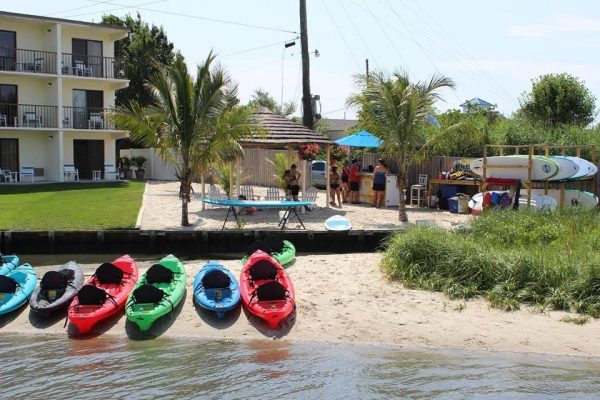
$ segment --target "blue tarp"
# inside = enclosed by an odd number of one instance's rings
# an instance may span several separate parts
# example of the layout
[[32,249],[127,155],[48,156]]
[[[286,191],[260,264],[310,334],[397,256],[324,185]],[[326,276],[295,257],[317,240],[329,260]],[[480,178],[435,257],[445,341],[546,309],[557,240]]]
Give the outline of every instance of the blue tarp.
[[379,147],[383,142],[378,138],[373,135],[367,131],[363,130],[352,135],[336,140],[335,143],[342,146],[363,147]]

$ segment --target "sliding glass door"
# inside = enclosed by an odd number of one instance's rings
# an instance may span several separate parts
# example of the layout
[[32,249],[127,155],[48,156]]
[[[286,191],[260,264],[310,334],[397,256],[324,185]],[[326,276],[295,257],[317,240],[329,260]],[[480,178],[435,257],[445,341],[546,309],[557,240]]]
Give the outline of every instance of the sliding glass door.
[[[103,91],[87,90],[81,90],[75,89],[73,92],[73,127],[77,129],[89,129],[90,114],[95,115],[101,115],[102,120],[104,119],[103,108],[104,103],[103,100]],[[97,119],[91,122],[98,123]]]
[[18,117],[18,109],[17,104],[18,102],[17,85],[12,85],[0,84],[0,126],[14,126],[15,117]]
[[0,70],[15,70],[16,64],[16,32],[10,31],[0,30]]
[[13,171],[14,172],[19,171],[18,146],[18,139],[0,139],[0,169],[5,170]]
[[84,74],[94,77],[103,77],[103,65],[102,46],[102,42],[98,41],[81,39],[72,39],[73,67],[78,68],[82,68]]

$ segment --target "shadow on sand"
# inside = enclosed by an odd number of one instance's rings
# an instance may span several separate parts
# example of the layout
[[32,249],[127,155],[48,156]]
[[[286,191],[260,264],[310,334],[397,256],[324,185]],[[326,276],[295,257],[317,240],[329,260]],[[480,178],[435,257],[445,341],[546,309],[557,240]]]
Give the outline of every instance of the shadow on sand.
[[47,313],[37,312],[30,309],[29,312],[29,321],[32,326],[38,329],[44,329],[54,325],[62,321],[66,321],[68,308],[64,306],[64,308]]
[[193,297],[192,301],[196,312],[202,321],[208,325],[214,328],[219,330],[226,329],[232,326],[238,319],[241,313],[241,303],[231,310],[226,313],[224,319],[218,319],[217,315],[212,311],[205,309],[197,304]]
[[107,332],[124,316],[124,312],[121,311],[116,314],[108,318],[102,320],[94,326],[90,332],[85,334],[80,334],[75,325],[69,323],[67,328],[67,332],[70,338],[76,339],[83,340],[91,339],[99,336]]
[[177,318],[180,314],[183,308],[187,293],[187,288],[180,302],[173,310],[156,320],[150,328],[144,332],[140,331],[139,327],[133,322],[127,319],[125,325],[125,330],[128,337],[133,340],[152,340],[157,338],[164,334],[175,322]]
[[279,329],[272,329],[268,326],[267,322],[260,318],[252,314],[244,308],[244,312],[247,318],[251,325],[257,329],[260,333],[267,337],[275,339],[280,339],[286,336],[290,332],[293,327],[295,323],[296,317],[296,309],[294,308],[293,312],[284,320],[280,324]]
[[26,308],[29,308],[29,303],[25,302],[21,307],[1,316],[0,317],[0,328],[4,327],[12,322],[22,314]]

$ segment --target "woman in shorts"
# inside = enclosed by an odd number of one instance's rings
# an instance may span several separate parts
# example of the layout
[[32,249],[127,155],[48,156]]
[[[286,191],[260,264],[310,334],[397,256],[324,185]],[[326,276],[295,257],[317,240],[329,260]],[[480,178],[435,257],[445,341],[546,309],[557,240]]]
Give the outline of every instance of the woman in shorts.
[[338,203],[340,208],[342,207],[342,196],[340,186],[340,175],[337,171],[337,166],[331,166],[330,181],[330,200],[331,198],[330,204],[334,206],[336,205],[335,200],[337,196]]

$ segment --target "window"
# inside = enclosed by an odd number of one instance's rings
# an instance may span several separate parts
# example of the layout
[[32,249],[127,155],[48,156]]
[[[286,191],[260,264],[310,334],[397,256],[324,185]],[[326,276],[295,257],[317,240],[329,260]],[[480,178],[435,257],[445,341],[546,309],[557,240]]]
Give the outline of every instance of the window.
[[15,70],[16,64],[16,32],[0,30],[0,70]]
[[313,171],[317,171],[321,172],[325,171],[325,163],[321,162],[317,162],[319,163],[313,163],[312,165],[312,169]]
[[81,65],[86,75],[88,74],[93,77],[103,77],[103,71],[102,42],[98,41],[81,39],[74,39],[72,41],[72,59],[73,67],[77,67]]

